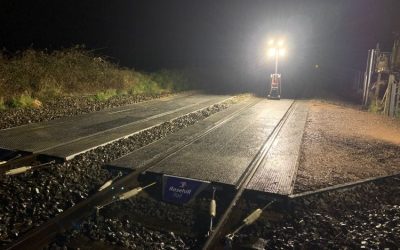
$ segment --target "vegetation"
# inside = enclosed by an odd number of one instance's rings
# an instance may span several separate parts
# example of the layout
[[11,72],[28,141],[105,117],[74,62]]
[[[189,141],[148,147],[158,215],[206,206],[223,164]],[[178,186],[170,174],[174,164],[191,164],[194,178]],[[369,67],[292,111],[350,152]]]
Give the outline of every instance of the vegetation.
[[73,48],[50,52],[30,49],[10,56],[0,50],[0,110],[9,107],[29,107],[38,102],[37,100],[45,101],[50,98],[67,95],[91,95],[94,100],[106,100],[116,95],[139,94],[149,95],[180,91],[188,88],[187,79],[183,73],[169,71],[165,70],[150,74],[120,67],[86,50],[80,45]]
[[11,107],[26,107],[33,106],[33,104],[35,101],[34,97],[33,99],[29,94],[22,94],[18,96],[11,99],[8,104]]
[[2,110],[6,109],[5,103],[4,102],[4,98],[2,97],[0,97],[0,110]]
[[117,95],[117,90],[115,89],[109,89],[105,91],[101,91],[97,93],[93,96],[93,99],[101,101],[104,101],[110,99],[112,97]]
[[375,100],[371,100],[371,101],[368,107],[368,110],[373,113],[380,113],[383,109],[383,107]]

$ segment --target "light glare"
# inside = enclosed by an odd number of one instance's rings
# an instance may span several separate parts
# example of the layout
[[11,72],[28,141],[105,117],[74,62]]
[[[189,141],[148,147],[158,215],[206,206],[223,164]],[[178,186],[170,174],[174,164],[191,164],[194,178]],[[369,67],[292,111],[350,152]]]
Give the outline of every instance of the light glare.
[[272,38],[270,41],[269,39],[268,45],[270,46],[274,45],[274,41],[275,42]]
[[286,54],[286,49],[283,48],[279,50],[279,55],[281,56],[285,56]]
[[276,53],[276,49],[274,48],[269,48],[268,53],[269,56],[275,56]]

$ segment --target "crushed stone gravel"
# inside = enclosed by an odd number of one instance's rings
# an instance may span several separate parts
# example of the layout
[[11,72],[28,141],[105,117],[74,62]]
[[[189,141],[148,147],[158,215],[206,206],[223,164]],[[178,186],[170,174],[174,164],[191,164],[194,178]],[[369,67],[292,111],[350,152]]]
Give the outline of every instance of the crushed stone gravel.
[[[130,249],[193,249],[197,244],[197,239],[193,235],[189,233],[191,229],[199,219],[202,223],[207,216],[208,201],[196,201],[196,204],[189,207],[183,207],[154,200],[147,197],[137,197],[134,199],[113,204],[100,210],[97,215],[94,214],[82,222],[79,226],[64,233],[58,236],[56,240],[50,246],[69,248],[73,247],[84,248],[85,243],[85,239],[89,240],[92,247],[100,242],[107,248],[114,245],[120,247]],[[198,212],[202,210],[203,214]]]
[[369,249],[398,249],[400,245],[400,176],[360,185],[348,190],[338,190],[296,199],[293,203],[292,212],[286,211],[282,220],[274,221],[265,217],[254,225],[245,229],[234,242],[236,246],[250,245],[261,239],[266,249],[358,249],[362,248]]
[[400,122],[386,117],[361,111],[353,107],[330,104],[314,101],[309,101],[310,107],[302,143],[298,172],[295,185],[295,193],[301,192],[363,179],[400,173]]
[[[74,248],[74,241],[76,245],[76,249],[82,248],[83,238],[90,242],[88,245],[90,249],[95,244],[101,243],[103,249],[108,249],[112,246],[116,246],[120,249],[168,249],[172,250],[177,249],[193,249],[196,243],[196,239],[183,234],[177,235],[171,231],[171,232],[160,230],[149,229],[141,224],[125,218],[121,219],[100,218],[96,220],[91,219],[86,221],[80,225],[81,231],[76,231],[57,242],[52,243],[48,248],[51,249]],[[68,242],[68,248],[64,243]],[[85,237],[80,236],[83,233]]]

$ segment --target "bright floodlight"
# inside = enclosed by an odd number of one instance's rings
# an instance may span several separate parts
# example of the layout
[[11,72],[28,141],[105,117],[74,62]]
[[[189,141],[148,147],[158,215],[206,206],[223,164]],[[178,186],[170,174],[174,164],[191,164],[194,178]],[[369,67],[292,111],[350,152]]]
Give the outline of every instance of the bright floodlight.
[[283,57],[284,56],[286,55],[286,49],[285,48],[281,48],[280,50],[279,48],[279,55]]
[[284,44],[284,40],[282,39],[280,40],[279,40],[277,44],[278,44],[279,47],[282,47]]
[[269,56],[275,56],[276,54],[276,49],[274,48],[269,48],[268,53]]
[[275,41],[272,39],[268,41],[268,45],[271,46],[273,46]]

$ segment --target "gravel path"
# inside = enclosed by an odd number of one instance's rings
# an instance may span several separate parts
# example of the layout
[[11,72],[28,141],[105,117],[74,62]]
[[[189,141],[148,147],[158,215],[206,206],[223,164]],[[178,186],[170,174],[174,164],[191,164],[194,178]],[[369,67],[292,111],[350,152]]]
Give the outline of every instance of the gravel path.
[[101,167],[105,163],[116,159],[134,150],[150,143],[176,131],[192,124],[228,107],[232,102],[231,100],[221,104],[217,104],[194,113],[189,114],[145,131],[128,138],[120,140],[102,147],[100,147],[76,157],[71,161],[59,164],[55,164],[45,169],[34,171],[16,176],[3,176],[0,180],[0,201],[2,205],[0,208],[0,246],[5,245],[9,243],[25,232],[35,227],[39,226],[44,222],[84,199],[94,192],[106,181],[111,178],[111,173]]
[[295,193],[358,180],[366,178],[394,174],[400,172],[400,121],[358,110],[353,107],[323,103],[315,101],[310,101],[310,108],[301,150],[299,169],[295,185]]
[[100,101],[90,97],[91,96],[86,96],[68,97],[70,96],[56,98],[45,102],[41,108],[21,108],[5,110],[0,110],[0,129],[3,129],[18,126],[30,123],[34,123],[52,120],[63,117],[74,116],[76,115],[89,113],[102,110],[107,108],[111,108],[135,103],[162,97],[169,94],[164,94],[162,95],[134,95],[136,96],[127,95],[115,96],[105,101]]

